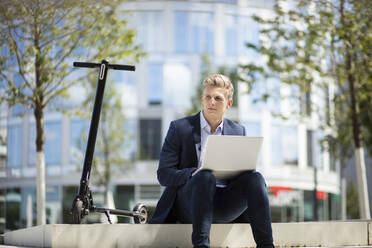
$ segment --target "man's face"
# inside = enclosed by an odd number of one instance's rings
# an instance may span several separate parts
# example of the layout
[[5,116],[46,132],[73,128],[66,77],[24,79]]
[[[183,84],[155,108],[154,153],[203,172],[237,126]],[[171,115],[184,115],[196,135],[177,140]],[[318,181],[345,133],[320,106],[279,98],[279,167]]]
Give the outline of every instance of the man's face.
[[203,90],[202,101],[204,115],[206,119],[215,120],[220,120],[222,119],[226,109],[230,107],[232,104],[232,100],[227,98],[228,91],[224,88],[220,87],[216,87],[208,86]]

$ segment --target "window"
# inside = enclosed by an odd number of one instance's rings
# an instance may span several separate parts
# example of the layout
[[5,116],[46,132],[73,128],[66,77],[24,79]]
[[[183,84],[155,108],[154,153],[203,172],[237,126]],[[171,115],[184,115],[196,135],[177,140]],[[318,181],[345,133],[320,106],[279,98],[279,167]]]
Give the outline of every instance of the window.
[[55,224],[60,222],[61,210],[61,196],[60,191],[58,186],[54,186],[48,185],[46,188],[46,220],[47,224]]
[[120,84],[135,85],[136,80],[135,75],[136,74],[131,71],[127,71],[114,70],[110,71],[110,73],[111,79],[112,77],[115,82],[115,83]]
[[314,142],[313,131],[311,130],[307,130],[307,162],[308,166],[313,167],[314,167],[314,144],[313,146]]
[[8,230],[15,230],[21,228],[21,215],[20,217],[21,209],[21,199],[20,188],[10,188],[6,190],[5,203],[6,214],[5,219],[6,226],[4,227]]
[[238,46],[237,36],[238,18],[239,17],[230,15],[225,15],[226,21],[225,40],[225,51],[226,55],[231,56],[236,56],[238,52],[237,49],[238,49],[237,44]]
[[140,153],[139,155],[140,159],[145,160],[152,160],[159,159],[161,142],[161,120],[157,119],[142,119],[139,124],[140,124],[140,145],[139,149]]
[[[46,122],[44,126],[45,143],[44,147],[45,161],[46,165],[57,165],[61,164],[61,149],[62,143],[61,145],[62,140],[61,139],[62,133],[61,122]],[[30,123],[29,127],[29,131],[28,142],[29,140],[28,153],[29,157],[28,159],[29,165],[36,165],[36,128],[35,123]]]
[[246,130],[246,136],[262,136],[261,130],[261,126],[260,122],[244,122],[243,125],[245,126]]
[[330,164],[330,170],[332,171],[336,171],[336,163],[337,159],[335,153],[335,152],[330,149],[329,153],[330,159],[329,158]]
[[21,166],[22,162],[22,130],[21,126],[9,126],[8,129],[7,145],[8,157],[8,166],[11,167]]
[[210,13],[203,12],[195,13],[180,11],[176,11],[175,14],[174,39],[174,46],[175,52],[182,52],[205,53],[214,53],[214,15]]
[[36,128],[34,123],[30,123],[28,127],[29,127],[28,142],[29,142],[28,149],[28,164],[34,166],[36,165],[36,143],[35,145],[36,139]]
[[298,163],[298,143],[297,136],[298,138],[297,127],[295,126],[283,126],[282,129],[282,152],[283,156],[284,164],[291,165],[297,165]]
[[[116,185],[115,201],[115,205],[117,209],[129,209],[133,208],[134,204],[135,204],[134,195],[135,190],[134,185],[118,185],[117,187]],[[118,218],[118,222],[121,223],[130,223],[131,220],[128,218]]]
[[123,149],[124,157],[129,160],[132,161],[136,160],[135,159],[136,147],[137,142],[136,138],[137,128],[137,124],[136,120],[127,120],[124,123],[124,127],[126,133],[127,131],[128,135],[125,137],[128,137],[124,140]]
[[322,144],[322,140],[324,137],[323,132],[318,130],[316,131],[315,132],[315,149],[314,147],[315,155],[315,162],[317,167],[319,168],[323,168],[323,161],[322,150],[323,152]]
[[272,160],[274,165],[298,165],[298,141],[297,126],[285,126],[274,124],[272,127]]
[[305,92],[307,93],[304,93],[302,97],[302,101],[301,103],[302,107],[301,109],[302,113],[308,115],[306,116],[310,116],[312,111],[312,106],[311,101],[312,101],[311,97],[311,93],[309,92]]
[[[243,122],[242,125],[245,126],[246,132],[246,136],[262,136],[261,126],[260,122],[252,121],[254,122]],[[262,158],[263,154],[261,151],[258,160],[258,166],[262,165]]]
[[299,100],[300,98],[300,89],[298,85],[294,84],[292,84],[291,86],[290,84],[290,89],[289,104],[289,108],[290,112],[297,113],[299,114],[300,112],[300,105],[301,105]]
[[251,17],[247,16],[241,16],[239,18],[238,35],[237,33],[238,39],[238,51],[239,55],[252,56],[257,56],[256,51],[255,53],[253,49],[248,48],[245,43],[253,43],[254,45],[258,45],[259,43],[259,27],[257,23]]
[[[86,147],[88,131],[89,129],[89,125],[88,121],[84,120],[71,120],[70,123],[70,162],[74,164],[80,163],[83,161]],[[84,138],[83,134],[85,131],[85,138]]]
[[[37,215],[36,206],[36,187],[22,187],[21,192],[21,219],[22,227],[26,227],[29,225],[36,225],[36,219]],[[31,216],[28,216],[28,213],[31,213]],[[32,216],[32,219],[28,218]]]
[[174,46],[175,52],[188,52],[188,37],[190,36],[188,26],[188,16],[189,16],[187,12],[177,12],[175,13],[174,40]]
[[263,93],[264,95],[265,89],[265,82],[263,81],[257,81],[251,90],[249,94],[249,107],[250,111],[259,111],[263,110],[264,106],[265,103],[262,101],[261,100]]
[[280,125],[279,125],[273,125],[271,129],[272,143],[271,145],[272,149],[272,164],[275,166],[282,166],[283,164],[282,142],[281,127]]
[[62,223],[67,224],[73,224],[73,221],[71,213],[71,205],[73,201],[77,194],[78,190],[78,186],[63,186],[62,191],[62,197],[61,195],[62,201]]
[[47,165],[52,164],[56,165],[61,163],[61,132],[62,132],[61,127],[61,123],[59,122],[47,122],[45,125],[45,161]]
[[150,200],[154,199],[158,200],[160,198],[161,194],[161,187],[158,185],[140,185],[139,196],[140,199],[145,200]]
[[152,11],[143,11],[138,14],[138,38],[139,44],[143,44],[145,51],[163,51],[165,43],[163,39],[164,35],[163,28],[163,17],[162,12],[158,11],[156,12]]
[[188,106],[191,104],[190,100],[192,95],[196,93],[195,89],[189,86],[193,84],[191,84],[191,71],[188,64],[182,63],[177,63],[167,62],[164,66],[164,81],[163,104],[168,106],[179,107],[183,107]]
[[280,90],[281,84],[280,80],[271,78],[273,79],[267,79],[267,92],[270,96],[268,100],[268,106],[271,112],[278,114],[280,114],[281,110],[281,101]]
[[151,105],[158,105],[162,103],[163,91],[163,68],[162,64],[150,64],[152,63],[148,64],[147,78],[148,84],[148,103]]
[[322,151],[322,146],[321,142],[323,138],[323,134],[321,131],[317,131],[307,130],[307,150],[308,162],[308,166],[312,167],[316,166],[318,168],[322,168],[323,166]]

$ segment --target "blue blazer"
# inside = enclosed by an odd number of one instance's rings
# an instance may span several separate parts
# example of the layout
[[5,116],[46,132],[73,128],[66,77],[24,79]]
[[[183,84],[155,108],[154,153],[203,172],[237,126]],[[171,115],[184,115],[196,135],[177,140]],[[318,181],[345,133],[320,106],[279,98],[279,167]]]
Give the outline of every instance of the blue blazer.
[[[158,179],[161,185],[166,187],[158,203],[153,216],[149,223],[177,223],[177,217],[173,208],[178,188],[186,183],[191,177],[192,172],[197,168],[198,162],[196,148],[196,144],[201,143],[200,116],[200,111],[198,114],[173,121],[171,123],[160,154],[159,166],[157,172]],[[242,126],[228,119],[224,118],[222,134],[225,135],[245,135],[245,128]]]

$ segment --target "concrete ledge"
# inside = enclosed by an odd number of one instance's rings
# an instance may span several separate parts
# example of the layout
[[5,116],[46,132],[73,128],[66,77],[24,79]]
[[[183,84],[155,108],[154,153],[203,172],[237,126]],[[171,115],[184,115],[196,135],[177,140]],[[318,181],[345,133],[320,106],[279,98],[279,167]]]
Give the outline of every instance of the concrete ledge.
[[[158,224],[154,225],[146,224],[142,225],[136,224],[118,224],[114,225],[104,224],[80,225],[68,225],[58,224],[39,226],[5,233],[5,245],[31,246],[34,247],[121,247],[125,248],[134,247],[138,247],[142,248],[149,247],[192,247],[191,242],[191,234],[192,230],[191,225],[185,224]],[[273,229],[274,241],[276,246],[285,247],[300,247],[305,246],[310,247],[371,246],[372,234],[371,235],[372,222],[364,221],[352,221],[348,222],[313,222],[291,223],[273,223]],[[211,247],[256,247],[249,224],[213,224],[211,231]]]

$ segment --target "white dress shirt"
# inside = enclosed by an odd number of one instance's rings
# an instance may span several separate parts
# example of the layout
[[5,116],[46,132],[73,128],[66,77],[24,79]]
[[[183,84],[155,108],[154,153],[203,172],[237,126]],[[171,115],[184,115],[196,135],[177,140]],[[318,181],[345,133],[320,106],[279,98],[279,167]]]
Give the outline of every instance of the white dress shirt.
[[[206,143],[207,137],[210,135],[222,135],[223,125],[223,119],[220,125],[218,126],[213,134],[211,132],[211,128],[208,123],[205,119],[202,111],[201,110],[200,115],[200,121],[201,139],[201,143],[197,144],[196,143],[196,148],[198,159],[198,168],[201,166],[202,160],[204,154],[204,150]],[[226,187],[226,182],[222,180],[216,180],[216,186],[219,187]]]

